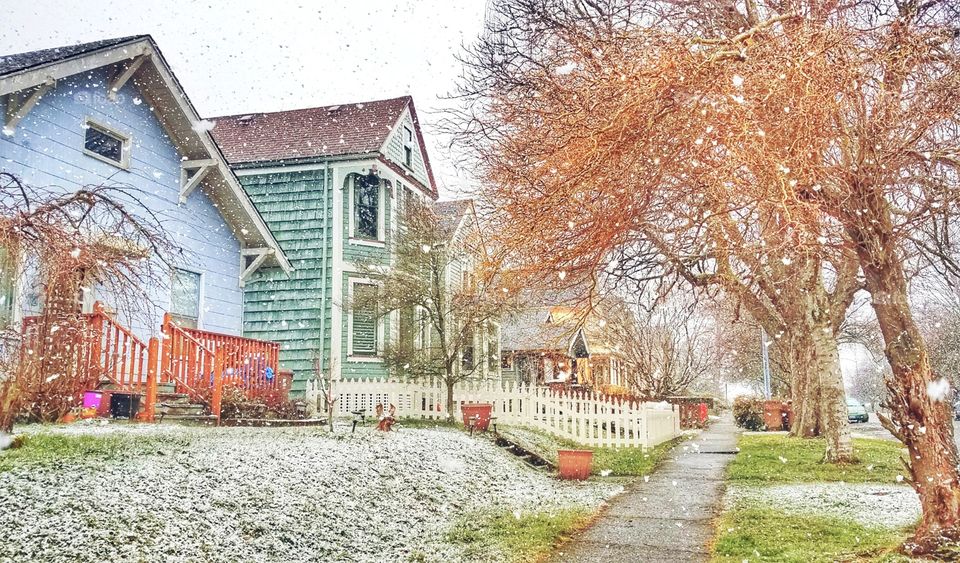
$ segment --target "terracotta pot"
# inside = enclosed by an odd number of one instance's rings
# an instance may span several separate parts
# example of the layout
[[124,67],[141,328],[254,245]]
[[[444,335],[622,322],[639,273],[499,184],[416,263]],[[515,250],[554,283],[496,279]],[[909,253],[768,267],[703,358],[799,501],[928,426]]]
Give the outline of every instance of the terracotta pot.
[[558,450],[558,465],[559,475],[561,479],[575,479],[580,480],[587,479],[591,473],[593,452],[590,450]]
[[485,432],[489,426],[493,408],[493,405],[488,403],[474,403],[472,404],[465,404],[461,406],[463,417],[464,425],[469,427],[471,418],[475,416],[477,417],[474,428]]

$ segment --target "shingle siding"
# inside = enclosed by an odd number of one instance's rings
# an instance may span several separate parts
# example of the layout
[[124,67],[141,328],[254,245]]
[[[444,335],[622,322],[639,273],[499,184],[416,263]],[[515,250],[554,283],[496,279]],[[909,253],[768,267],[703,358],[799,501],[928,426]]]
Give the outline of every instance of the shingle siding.
[[[241,177],[241,182],[271,229],[294,269],[290,276],[278,269],[261,270],[253,275],[245,286],[244,333],[251,337],[276,341],[281,344],[280,366],[294,370],[294,391],[300,393],[305,390],[307,382],[314,374],[322,340],[323,357],[328,359],[324,369],[329,369],[333,263],[332,238],[332,190],[324,190],[325,183],[324,170],[247,176]],[[324,217],[331,221],[324,238]],[[324,248],[326,248],[326,272],[324,272]]]

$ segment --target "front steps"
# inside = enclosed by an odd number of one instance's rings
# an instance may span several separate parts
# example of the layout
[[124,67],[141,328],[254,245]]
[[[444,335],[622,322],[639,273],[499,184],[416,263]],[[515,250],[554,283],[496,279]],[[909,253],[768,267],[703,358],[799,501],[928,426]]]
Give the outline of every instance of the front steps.
[[[155,414],[157,422],[210,425],[216,423],[216,417],[207,413],[205,405],[192,402],[187,394],[177,393],[175,383],[170,382],[157,384],[157,402]],[[117,390],[117,386],[107,379],[101,380],[97,390],[106,392]],[[143,400],[141,395],[141,413],[143,408]]]

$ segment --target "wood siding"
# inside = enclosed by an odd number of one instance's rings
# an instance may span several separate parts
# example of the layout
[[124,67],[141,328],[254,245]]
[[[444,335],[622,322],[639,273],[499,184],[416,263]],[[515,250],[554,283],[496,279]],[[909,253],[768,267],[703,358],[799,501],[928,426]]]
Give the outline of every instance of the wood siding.
[[[0,135],[0,169],[18,175],[28,184],[74,190],[84,185],[117,184],[136,190],[137,197],[151,210],[160,216],[168,233],[185,252],[180,266],[203,274],[201,327],[213,331],[240,335],[242,312],[240,244],[212,201],[198,188],[182,206],[178,204],[181,155],[132,81],[123,87],[114,102],[108,100],[106,89],[111,70],[104,68],[60,80],[18,125],[12,135]],[[88,117],[129,137],[131,141],[129,168],[121,169],[83,153],[85,124]],[[168,285],[149,288],[153,303],[146,314],[129,319],[121,317],[140,337],[158,333],[163,311],[169,307],[170,295]],[[28,290],[22,301],[27,309],[36,306],[36,297]],[[110,295],[100,295],[101,300],[110,305]]]
[[[307,380],[314,376],[316,364],[322,346],[325,370],[329,368],[332,297],[333,256],[332,239],[332,190],[325,191],[325,171],[321,169],[298,172],[242,176],[242,183],[292,264],[294,271],[288,276],[278,268],[260,270],[247,281],[245,289],[244,332],[248,337],[276,341],[281,344],[280,357],[281,367],[294,370],[293,392],[304,392]],[[324,217],[330,218],[331,223],[324,238]],[[326,248],[326,272],[324,272],[324,248]]]

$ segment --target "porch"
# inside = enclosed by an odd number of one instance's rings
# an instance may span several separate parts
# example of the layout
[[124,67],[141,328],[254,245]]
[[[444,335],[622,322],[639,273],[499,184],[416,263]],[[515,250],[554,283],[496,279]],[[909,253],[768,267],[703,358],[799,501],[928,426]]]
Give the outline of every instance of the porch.
[[[25,379],[40,383],[61,377],[73,382],[72,392],[79,395],[87,391],[101,391],[105,397],[120,395],[139,398],[131,401],[136,419],[153,423],[158,417],[158,408],[180,408],[216,423],[220,421],[225,390],[241,393],[246,400],[286,400],[292,380],[292,373],[279,370],[279,343],[253,339],[179,326],[168,312],[163,318],[160,337],[151,337],[145,342],[120,323],[97,301],[92,312],[71,318],[67,322],[36,316],[24,318],[19,366],[21,374],[36,374]],[[97,414],[105,414],[102,406]]]

